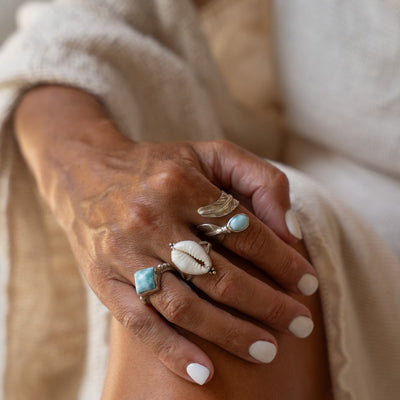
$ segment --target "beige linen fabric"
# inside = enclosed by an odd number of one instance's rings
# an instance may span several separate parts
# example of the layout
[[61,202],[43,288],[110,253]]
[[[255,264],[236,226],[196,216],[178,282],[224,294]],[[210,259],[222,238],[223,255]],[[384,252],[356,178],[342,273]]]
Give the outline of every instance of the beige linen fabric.
[[[195,12],[188,0],[148,0],[141,2],[126,0],[60,0],[48,5],[38,3],[26,6],[19,14],[19,30],[0,52],[0,190],[0,264],[1,268],[0,343],[1,367],[4,372],[2,396],[8,399],[96,399],[100,397],[107,356],[107,312],[90,290],[84,290],[65,238],[34,188],[34,184],[16,145],[9,117],[20,94],[33,85],[43,82],[57,82],[82,88],[101,98],[122,131],[135,140],[213,139],[226,136],[260,154],[276,159],[281,137],[251,118],[249,113],[233,102],[210,55]],[[293,206],[301,221],[307,246],[321,281],[321,291],[335,399],[395,399],[400,390],[398,371],[400,348],[395,344],[400,328],[396,318],[400,303],[399,261],[380,239],[352,212],[335,199],[332,194],[291,169],[281,166],[289,176]],[[283,83],[294,71],[288,70],[280,77]],[[287,104],[296,104],[294,95]],[[383,156],[376,162],[382,167]]]

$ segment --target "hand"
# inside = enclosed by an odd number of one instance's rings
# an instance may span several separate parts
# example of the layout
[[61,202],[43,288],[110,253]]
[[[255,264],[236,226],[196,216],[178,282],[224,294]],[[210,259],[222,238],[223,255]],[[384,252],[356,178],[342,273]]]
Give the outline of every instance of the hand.
[[[140,301],[133,287],[134,273],[139,269],[170,261],[169,243],[184,240],[200,241],[194,229],[199,223],[210,222],[196,213],[197,208],[215,202],[223,187],[251,200],[256,216],[241,205],[235,212],[249,215],[250,224],[245,232],[227,235],[223,243],[228,249],[254,263],[286,290],[296,293],[315,273],[310,264],[283,241],[296,242],[285,225],[285,214],[290,207],[287,180],[281,172],[268,163],[228,142],[177,143],[168,144],[134,143],[124,137],[109,123],[80,123],[99,137],[94,143],[94,134],[87,141],[57,138],[58,151],[53,147],[46,166],[24,144],[23,128],[19,129],[19,137],[24,153],[37,177],[40,187],[69,238],[75,255],[91,287],[119,321],[133,334],[149,345],[167,367],[184,378],[189,380],[187,366],[200,364],[210,371],[208,379],[212,376],[212,363],[203,351],[175,331],[165,320],[216,344],[233,354],[252,362],[270,362],[276,354],[276,341],[273,335],[263,327],[227,312],[200,297],[173,273],[165,273],[162,278],[162,290],[149,298],[153,307],[146,307]],[[210,255],[217,274],[193,277],[192,283],[213,301],[228,306],[276,330],[304,335],[304,319],[298,320],[299,316],[311,318],[308,309],[281,291],[275,289],[243,271],[217,252],[213,250]],[[23,120],[23,104],[18,111]],[[43,179],[44,169],[49,179]]]

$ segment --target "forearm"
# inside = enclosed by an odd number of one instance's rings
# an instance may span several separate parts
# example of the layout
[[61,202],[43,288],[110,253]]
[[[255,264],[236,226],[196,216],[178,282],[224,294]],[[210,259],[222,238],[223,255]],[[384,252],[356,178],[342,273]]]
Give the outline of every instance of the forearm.
[[17,138],[23,154],[35,177],[42,195],[47,199],[59,180],[59,174],[70,165],[87,158],[90,153],[100,148],[112,148],[116,142],[126,140],[113,125],[105,109],[95,97],[81,90],[59,86],[43,86],[34,89],[24,95],[14,114],[14,126]]

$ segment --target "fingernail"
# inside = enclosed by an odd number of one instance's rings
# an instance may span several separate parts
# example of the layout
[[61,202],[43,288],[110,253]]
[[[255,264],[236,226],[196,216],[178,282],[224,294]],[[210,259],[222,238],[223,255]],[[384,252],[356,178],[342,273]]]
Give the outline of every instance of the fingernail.
[[298,239],[302,239],[302,233],[300,225],[297,218],[294,213],[293,210],[289,209],[286,213],[285,215],[285,219],[287,227],[289,231],[292,235]]
[[210,373],[209,369],[202,365],[197,363],[192,363],[188,365],[186,369],[187,373],[194,382],[200,385],[203,385],[207,380],[210,374]]
[[269,363],[275,358],[277,351],[276,347],[273,343],[266,341],[261,341],[261,340],[253,343],[249,348],[249,354],[255,359],[261,362],[265,363]]
[[315,293],[319,287],[319,283],[317,278],[316,277],[308,273],[303,275],[301,279],[299,281],[297,286],[301,293],[305,295],[309,296]]
[[292,322],[290,324],[288,328],[290,332],[292,332],[296,337],[301,338],[305,338],[309,336],[313,330],[314,326],[314,325],[313,321],[309,318],[304,316],[299,316],[295,318],[294,318]]

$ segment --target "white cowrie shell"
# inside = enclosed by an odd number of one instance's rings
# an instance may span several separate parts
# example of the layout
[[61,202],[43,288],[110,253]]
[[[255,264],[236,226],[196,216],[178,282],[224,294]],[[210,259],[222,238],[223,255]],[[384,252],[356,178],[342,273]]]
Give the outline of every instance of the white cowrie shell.
[[190,275],[200,275],[208,273],[212,268],[212,263],[211,259],[205,250],[196,242],[187,240],[188,241],[181,241],[171,245],[171,259],[173,263],[182,273]]

